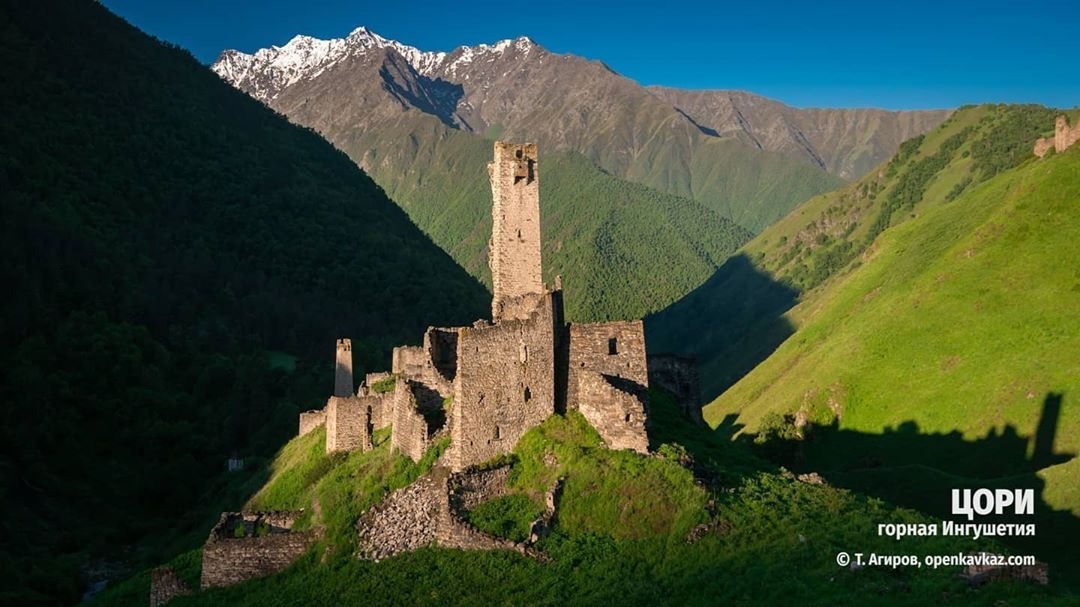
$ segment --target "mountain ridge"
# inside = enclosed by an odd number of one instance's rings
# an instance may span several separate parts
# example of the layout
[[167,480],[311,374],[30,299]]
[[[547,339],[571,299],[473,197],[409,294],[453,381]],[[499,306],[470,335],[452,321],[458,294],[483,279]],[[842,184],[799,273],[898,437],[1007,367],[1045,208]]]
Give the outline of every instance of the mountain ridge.
[[[692,91],[659,86],[639,87],[664,103],[704,134],[716,136],[742,132],[742,140],[761,149],[781,152],[850,181],[886,157],[902,141],[934,126],[950,114],[949,110],[896,111],[873,109],[798,109],[748,92],[720,90]],[[594,65],[612,75],[619,75],[602,62],[552,53],[527,37],[502,40],[492,44],[462,45],[451,51],[426,51],[383,37],[361,26],[344,38],[321,40],[299,34],[282,47],[272,46],[249,54],[226,49],[211,68],[228,82],[269,104],[286,88],[304,79],[316,78],[333,65],[351,56],[375,49],[391,48],[400,53],[419,73],[436,80],[457,81],[485,79],[485,75],[474,70],[473,62],[494,63],[510,54],[514,58],[533,56],[540,63],[546,59],[577,62],[573,69],[581,69],[581,65]],[[482,104],[470,95],[461,108],[463,121],[456,126],[472,132],[479,132],[500,121],[507,108],[485,112]],[[735,109],[718,107],[718,99],[726,98]],[[482,88],[495,88],[488,79]],[[767,115],[762,115],[760,108],[767,108]]]

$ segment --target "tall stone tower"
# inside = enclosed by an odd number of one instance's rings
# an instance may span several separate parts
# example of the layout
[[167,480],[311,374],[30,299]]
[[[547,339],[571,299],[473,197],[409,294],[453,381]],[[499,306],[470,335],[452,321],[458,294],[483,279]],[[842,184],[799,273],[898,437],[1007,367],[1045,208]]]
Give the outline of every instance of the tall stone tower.
[[348,397],[353,395],[353,375],[351,345],[351,339],[345,338],[337,339],[335,385],[334,396],[339,397]]
[[545,292],[542,280],[537,149],[535,144],[494,143],[494,159],[488,166],[493,196],[493,222],[492,237],[489,246],[489,259],[493,283],[492,317],[494,322],[512,319],[526,319],[536,309]]

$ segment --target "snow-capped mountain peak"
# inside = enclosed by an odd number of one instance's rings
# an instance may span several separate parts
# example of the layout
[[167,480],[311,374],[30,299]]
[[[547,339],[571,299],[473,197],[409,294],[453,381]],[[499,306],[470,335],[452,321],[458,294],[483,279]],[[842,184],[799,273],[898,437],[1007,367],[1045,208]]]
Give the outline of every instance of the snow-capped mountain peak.
[[325,40],[298,34],[281,47],[273,46],[248,54],[235,50],[226,50],[210,68],[235,87],[248,89],[253,96],[264,101],[272,99],[284,89],[298,81],[315,77],[346,57],[362,54],[374,49],[391,48],[407,60],[417,72],[429,76],[443,70],[453,74],[479,57],[501,54],[511,49],[527,54],[536,46],[532,40],[523,36],[513,40],[501,40],[491,45],[461,46],[452,53],[425,51],[383,37],[361,25],[344,38]]

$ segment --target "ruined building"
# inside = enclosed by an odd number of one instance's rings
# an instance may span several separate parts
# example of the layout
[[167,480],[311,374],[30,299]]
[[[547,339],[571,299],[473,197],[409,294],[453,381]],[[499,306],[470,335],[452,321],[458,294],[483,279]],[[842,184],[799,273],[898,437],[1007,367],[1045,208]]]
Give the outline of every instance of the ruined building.
[[560,278],[548,289],[542,278],[538,159],[536,145],[496,142],[488,169],[493,197],[493,225],[488,257],[493,281],[492,321],[477,321],[472,327],[428,328],[421,347],[404,346],[393,349],[391,374],[369,374],[356,392],[353,387],[350,339],[338,340],[335,391],[323,410],[301,413],[299,423],[300,435],[325,424],[327,452],[372,448],[372,432],[390,425],[392,446],[417,461],[435,437],[446,434],[452,439],[442,464],[457,472],[511,451],[522,435],[554,413],[574,409],[580,411],[611,448],[645,452],[648,374],[642,321],[583,324],[566,324]]
[[1037,140],[1034,149],[1034,154],[1038,157],[1042,158],[1052,147],[1057,154],[1065,151],[1080,139],[1080,123],[1074,125],[1070,128],[1066,117],[1063,115],[1057,118],[1055,124],[1055,134],[1053,138],[1041,138]]

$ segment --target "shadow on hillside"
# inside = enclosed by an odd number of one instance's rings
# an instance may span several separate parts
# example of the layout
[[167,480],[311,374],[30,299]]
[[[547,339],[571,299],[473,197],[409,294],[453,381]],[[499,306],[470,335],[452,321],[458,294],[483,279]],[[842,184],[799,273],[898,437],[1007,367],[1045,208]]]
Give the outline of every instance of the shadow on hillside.
[[758,270],[747,255],[739,254],[728,259],[706,282],[677,302],[645,319],[646,336],[650,351],[696,357],[698,362],[703,403],[707,403],[740,379],[766,358],[794,332],[794,327],[782,316],[796,304],[799,293]]
[[[960,432],[923,433],[915,421],[907,421],[878,433],[867,433],[840,428],[836,422],[824,426],[809,424],[795,434],[793,415],[785,419],[786,428],[769,428],[760,443],[743,434],[736,441],[750,443],[758,454],[797,473],[816,472],[832,485],[850,489],[957,523],[969,523],[966,516],[952,514],[952,489],[1033,489],[1035,495],[1034,516],[1002,515],[976,516],[972,523],[1035,523],[1036,537],[1002,538],[1013,554],[1031,554],[1051,564],[1051,583],[1075,587],[1080,581],[1080,564],[1072,557],[1080,540],[1080,520],[1069,511],[1055,510],[1044,500],[1045,481],[1037,473],[1044,468],[1070,462],[1077,454],[1055,452],[1054,444],[1064,399],[1061,393],[1047,393],[1034,436],[1024,437],[1011,424],[1000,431],[993,429],[980,439],[965,439]],[[720,427],[718,439],[731,437],[730,428]]]

